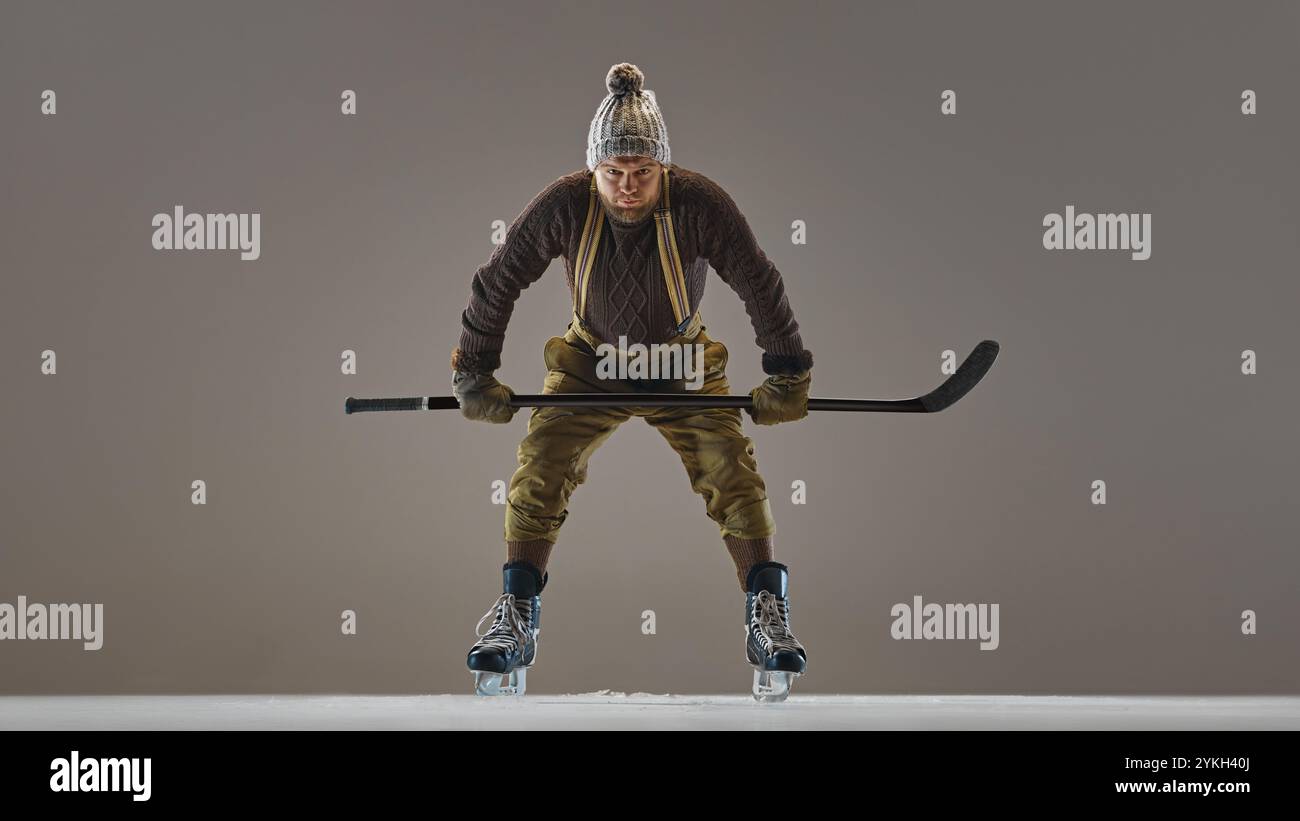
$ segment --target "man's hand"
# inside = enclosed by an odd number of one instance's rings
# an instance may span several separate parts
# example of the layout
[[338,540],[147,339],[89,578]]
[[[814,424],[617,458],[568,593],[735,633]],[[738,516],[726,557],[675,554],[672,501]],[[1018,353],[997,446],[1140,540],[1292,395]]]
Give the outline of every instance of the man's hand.
[[463,415],[468,419],[496,423],[509,423],[518,409],[508,404],[514,395],[513,391],[490,374],[482,374],[453,371],[453,393],[459,404]]
[[795,421],[807,416],[808,393],[810,384],[810,370],[794,375],[774,375],[767,378],[762,385],[750,392],[753,403],[753,410],[746,409],[753,420],[759,425],[774,425],[782,422]]

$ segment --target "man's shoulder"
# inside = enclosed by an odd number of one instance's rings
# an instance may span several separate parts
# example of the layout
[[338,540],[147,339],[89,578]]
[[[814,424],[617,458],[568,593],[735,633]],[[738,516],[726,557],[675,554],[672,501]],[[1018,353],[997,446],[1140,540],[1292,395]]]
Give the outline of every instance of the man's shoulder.
[[525,210],[532,213],[542,212],[562,218],[573,211],[573,206],[580,201],[585,206],[591,173],[584,169],[555,178],[538,192]]
[[558,188],[570,191],[587,191],[592,177],[592,172],[584,168],[559,177],[552,182],[549,187],[554,188]]
[[673,165],[670,171],[670,197],[676,199],[679,195],[685,205],[710,209],[716,209],[726,204],[730,197],[721,185],[702,172]]
[[575,198],[579,195],[585,196],[590,186],[591,172],[585,169],[559,176],[545,187],[539,196],[548,196],[556,199]]

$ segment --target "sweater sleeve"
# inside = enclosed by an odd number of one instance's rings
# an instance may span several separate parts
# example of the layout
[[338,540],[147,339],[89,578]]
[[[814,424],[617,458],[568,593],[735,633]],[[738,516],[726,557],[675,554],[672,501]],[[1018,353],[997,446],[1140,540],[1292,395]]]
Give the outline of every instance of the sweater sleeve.
[[567,178],[560,178],[549,185],[531,201],[509,226],[503,243],[497,246],[486,263],[477,270],[472,279],[470,300],[461,317],[461,332],[458,345],[450,356],[452,370],[489,374],[500,367],[505,332],[515,304],[522,290],[539,279],[555,258],[563,253],[564,233],[563,222],[566,217]]
[[741,297],[756,333],[756,344],[763,349],[762,368],[768,374],[793,374],[809,370],[813,363],[812,353],[804,348],[784,287],[781,274],[761,249],[745,218],[730,195],[720,186],[702,175],[697,175],[703,205],[701,253],[724,281]]

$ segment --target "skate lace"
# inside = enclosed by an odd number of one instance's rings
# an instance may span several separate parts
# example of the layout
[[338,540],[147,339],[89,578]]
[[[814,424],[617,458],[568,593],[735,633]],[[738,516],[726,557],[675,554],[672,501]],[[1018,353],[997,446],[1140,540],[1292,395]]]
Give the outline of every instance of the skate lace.
[[[513,594],[503,594],[485,613],[476,624],[475,633],[480,638],[479,647],[496,648],[508,653],[513,652],[524,644],[529,636],[531,616],[531,603],[519,602]],[[479,633],[479,628],[485,619],[494,615],[496,619],[487,633]]]
[[755,600],[753,618],[751,623],[754,633],[763,643],[767,652],[772,653],[782,650],[796,651],[803,650],[802,646],[789,630],[789,599],[777,596],[765,590],[758,593]]

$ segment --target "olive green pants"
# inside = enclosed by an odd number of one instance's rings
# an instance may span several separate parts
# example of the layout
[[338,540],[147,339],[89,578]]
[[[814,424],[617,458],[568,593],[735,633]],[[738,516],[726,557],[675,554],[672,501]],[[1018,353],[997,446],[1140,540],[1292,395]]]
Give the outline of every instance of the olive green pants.
[[[681,459],[694,491],[703,497],[707,514],[719,527],[722,535],[755,540],[773,535],[775,527],[764,483],[757,470],[753,442],[743,433],[740,408],[610,408],[544,407],[532,409],[527,432],[518,449],[519,465],[510,483],[505,521],[506,541],[546,540],[554,543],[567,516],[567,505],[574,489],[586,480],[589,458],[620,424],[632,416],[640,416],[661,433]],[[687,389],[688,380],[630,381],[597,378],[597,342],[575,317],[564,337],[551,337],[545,345],[544,359],[547,367],[543,393],[640,392],[727,394],[731,391],[724,372],[729,353],[722,343],[710,339],[697,321],[673,341],[704,345],[705,382],[697,391]],[[631,528],[651,527],[652,523],[627,521]],[[636,516],[634,506],[626,513]]]

